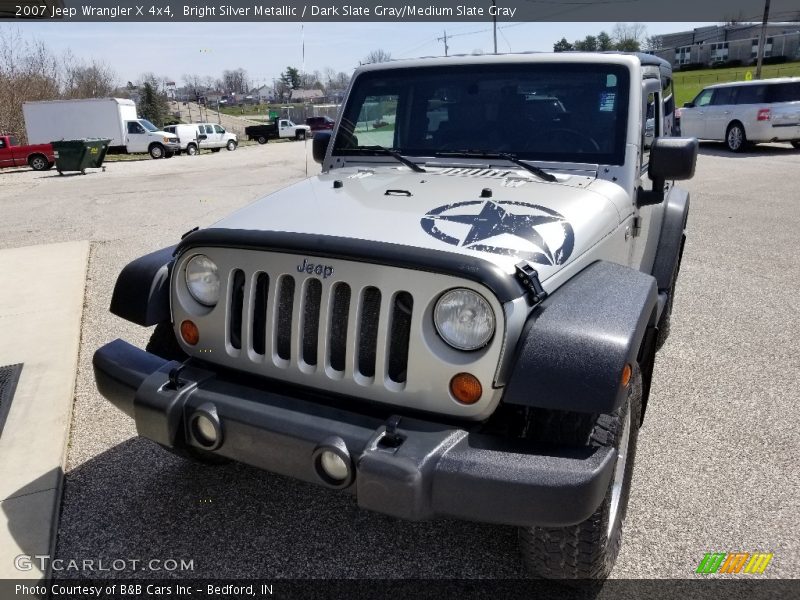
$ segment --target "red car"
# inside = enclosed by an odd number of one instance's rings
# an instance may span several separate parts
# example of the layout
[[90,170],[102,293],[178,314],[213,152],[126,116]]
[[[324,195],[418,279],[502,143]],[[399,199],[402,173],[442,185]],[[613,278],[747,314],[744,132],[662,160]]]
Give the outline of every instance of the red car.
[[331,130],[334,128],[335,121],[329,117],[325,116],[319,116],[315,117],[309,117],[306,119],[306,123],[311,129],[312,134],[318,131]]
[[9,135],[0,135],[0,168],[29,165],[34,170],[41,171],[49,169],[54,165],[55,159],[54,152],[51,144],[44,144],[21,146],[18,142],[16,137]]

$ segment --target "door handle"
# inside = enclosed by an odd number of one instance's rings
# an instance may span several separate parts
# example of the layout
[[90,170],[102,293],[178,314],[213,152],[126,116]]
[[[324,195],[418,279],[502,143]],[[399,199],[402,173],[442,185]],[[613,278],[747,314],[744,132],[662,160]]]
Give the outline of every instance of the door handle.
[[726,115],[731,114],[731,111],[724,111],[725,116]]

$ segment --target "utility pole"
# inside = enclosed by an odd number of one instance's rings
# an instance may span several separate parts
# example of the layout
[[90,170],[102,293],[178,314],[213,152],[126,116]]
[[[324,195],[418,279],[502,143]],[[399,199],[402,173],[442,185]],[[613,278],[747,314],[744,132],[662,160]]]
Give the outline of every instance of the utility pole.
[[443,37],[441,37],[437,38],[437,41],[444,41],[445,57],[446,55],[447,58],[448,54],[449,47],[447,43],[448,37],[446,31],[445,29]]
[[757,60],[756,79],[761,79],[762,65],[766,41],[767,27],[769,14],[770,0],[765,0],[765,5],[763,17],[762,26],[759,42]]
[[493,10],[492,9],[493,23],[493,42],[494,54],[497,54],[497,27],[496,4],[496,0],[492,0],[492,4]]

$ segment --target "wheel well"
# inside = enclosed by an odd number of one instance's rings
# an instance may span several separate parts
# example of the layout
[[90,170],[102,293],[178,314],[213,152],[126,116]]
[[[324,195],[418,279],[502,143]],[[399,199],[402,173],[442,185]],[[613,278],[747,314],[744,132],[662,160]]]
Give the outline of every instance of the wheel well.
[[161,146],[162,148],[164,147],[162,143],[158,142],[152,142],[148,147],[148,151],[152,149],[155,146]]
[[194,142],[189,142],[187,145],[187,149],[190,146],[197,147],[197,144]]
[[742,129],[744,132],[745,130],[744,126],[739,119],[735,119],[729,123],[726,129],[726,133],[730,130],[733,125],[739,125]]
[[30,155],[29,156],[27,161],[29,165],[30,165],[33,160],[37,157],[41,157],[45,159],[49,164],[49,160],[44,154],[40,153],[34,153]]

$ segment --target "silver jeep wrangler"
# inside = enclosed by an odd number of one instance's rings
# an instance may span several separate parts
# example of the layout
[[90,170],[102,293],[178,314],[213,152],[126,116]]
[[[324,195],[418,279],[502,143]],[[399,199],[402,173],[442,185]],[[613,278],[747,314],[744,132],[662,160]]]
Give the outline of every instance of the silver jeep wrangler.
[[638,433],[648,400],[655,354],[667,336],[689,205],[689,196],[672,182],[694,175],[697,140],[671,137],[674,108],[670,66],[649,55],[571,53],[456,57],[368,65],[356,70],[335,130],[316,134],[312,147],[323,173],[257,201],[211,227],[189,232],[178,244],[135,260],[118,277],[110,311],[154,331],[146,352],[119,339],[98,349],[93,361],[101,394],[135,419],[138,433],[173,451],[203,461],[230,459],[353,494],[360,507],[411,520],[447,517],[519,526],[523,558],[535,575],[556,578],[606,577],[619,551]]

